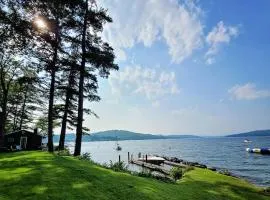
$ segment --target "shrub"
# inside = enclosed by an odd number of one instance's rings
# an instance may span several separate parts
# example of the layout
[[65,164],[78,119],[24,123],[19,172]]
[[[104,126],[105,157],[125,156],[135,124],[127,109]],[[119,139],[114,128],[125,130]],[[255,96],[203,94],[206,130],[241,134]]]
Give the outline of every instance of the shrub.
[[117,162],[113,163],[111,160],[110,163],[108,166],[109,168],[115,171],[120,172],[120,171],[123,172],[128,172],[128,170],[127,166],[124,162],[124,161]]
[[143,167],[142,171],[138,172],[132,172],[132,175],[139,176],[139,177],[152,178],[163,182],[170,183],[174,183],[174,182],[170,177],[163,175],[157,174],[153,174],[151,171],[151,170],[144,168]]
[[165,176],[157,175],[155,175],[152,177],[160,181],[162,181],[168,183],[175,183],[174,180],[169,177]]
[[105,162],[106,163],[99,164],[98,162],[97,165],[103,167],[107,169],[110,169],[109,164]]
[[142,171],[138,172],[135,173],[135,175],[142,177],[154,177],[150,170],[149,170],[145,168],[143,168]]
[[270,187],[268,187],[264,189],[264,193],[268,195],[270,195]]
[[59,150],[59,146],[55,146],[54,149],[57,155],[62,156],[70,156],[71,155],[70,150],[66,145],[64,148],[64,150]]
[[62,150],[57,151],[57,153],[56,154],[60,156],[70,156],[71,155],[69,149],[66,149]]
[[91,161],[92,162],[91,154],[89,152],[85,152],[87,153],[84,153],[78,157],[81,161],[82,160]]
[[183,174],[183,169],[180,167],[173,167],[170,172],[171,177],[172,177],[175,181],[181,178],[182,178]]
[[183,174],[184,174],[192,170],[194,170],[194,167],[189,165],[187,167],[183,168]]

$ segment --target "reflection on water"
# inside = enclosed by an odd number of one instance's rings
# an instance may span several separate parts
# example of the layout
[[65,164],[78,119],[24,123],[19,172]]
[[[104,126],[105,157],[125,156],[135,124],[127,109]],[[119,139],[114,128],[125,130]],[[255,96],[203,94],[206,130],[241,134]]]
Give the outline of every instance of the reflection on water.
[[119,143],[123,149],[120,152],[115,150],[115,141],[93,142],[86,142],[82,144],[82,152],[90,152],[93,160],[100,163],[107,163],[111,160],[114,162],[118,161],[118,157],[120,154],[122,160],[127,161],[129,152],[134,155],[132,156],[137,159],[139,151],[143,154],[154,154],[177,157],[185,160],[202,163],[208,166],[227,169],[237,175],[245,178],[258,185],[270,186],[270,156],[266,155],[252,154],[245,152],[246,147],[270,147],[270,137],[258,137],[252,138],[252,143],[247,144],[243,142],[245,138],[227,138],[203,138],[181,139],[155,140],[125,141],[120,141]]

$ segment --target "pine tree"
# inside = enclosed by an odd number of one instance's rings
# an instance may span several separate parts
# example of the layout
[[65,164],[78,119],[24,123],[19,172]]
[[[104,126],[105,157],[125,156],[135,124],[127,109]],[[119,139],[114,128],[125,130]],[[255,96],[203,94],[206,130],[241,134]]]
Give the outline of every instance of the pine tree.
[[[10,94],[11,83],[13,79],[16,74],[16,70],[12,67],[19,64],[14,60],[15,56],[19,57],[24,55],[25,51],[28,41],[28,37],[24,37],[27,35],[27,31],[24,29],[27,28],[27,24],[20,16],[21,11],[22,11],[20,3],[17,1],[1,0],[0,3],[0,80],[0,106],[2,111],[0,114],[0,147],[3,143],[4,131],[6,126],[7,116],[7,107],[9,92]],[[9,67],[10,68],[14,69],[9,71]]]
[[[75,145],[74,156],[80,155],[81,151],[81,146],[83,131],[83,111],[84,113],[83,102],[85,97],[84,93],[87,92],[87,97],[91,100],[97,97],[96,92],[98,85],[96,72],[98,71],[101,77],[108,77],[110,70],[117,70],[118,66],[114,62],[115,57],[113,53],[113,49],[108,44],[103,42],[101,38],[98,35],[98,33],[103,31],[103,25],[107,22],[112,22],[112,19],[107,15],[106,11],[102,8],[98,8],[94,1],[90,1],[90,6],[88,0],[85,1],[82,1],[81,12],[77,23],[79,27],[77,32],[80,36],[81,58],[79,85],[78,108],[78,113]],[[85,92],[85,88],[87,88]]]
[[21,66],[19,62],[14,60],[13,58],[5,58],[2,54],[2,58],[0,64],[0,89],[1,93],[0,102],[2,110],[2,133],[4,133],[6,127],[7,117],[9,113],[8,104],[10,99],[12,95],[12,89],[14,89],[15,82],[17,78],[21,75],[22,71],[21,70]]
[[[84,98],[90,101],[99,101],[100,98],[97,93],[98,85],[98,74],[102,77],[106,78],[110,75],[110,70],[117,70],[118,66],[114,62],[114,58],[113,49],[98,36],[103,29],[103,25],[107,22],[112,22],[112,19],[107,15],[106,10],[97,7],[94,0],[60,0],[56,1],[52,0],[18,0],[14,1],[4,0],[0,0],[0,56],[15,55],[21,58],[23,64],[31,59],[31,66],[36,67],[38,79],[42,79],[38,85],[32,80],[22,74],[13,76],[11,71],[7,77],[3,69],[0,75],[3,74],[0,92],[1,96],[0,101],[4,119],[5,127],[7,119],[10,126],[13,130],[28,126],[34,121],[29,114],[38,109],[35,104],[29,97],[35,94],[39,95],[40,90],[44,91],[43,98],[48,100],[47,107],[43,113],[47,113],[48,117],[46,120],[39,119],[40,124],[46,124],[48,136],[48,151],[53,152],[53,129],[55,122],[57,123],[60,117],[62,120],[62,125],[60,146],[63,147],[67,128],[76,127],[76,142],[74,155],[80,155],[82,133],[88,130],[83,127],[83,113],[96,115],[91,109],[83,107]],[[12,95],[6,95],[6,85],[9,86],[8,92]],[[10,74],[13,77],[11,83],[9,83]],[[14,61],[10,66],[16,66]],[[0,66],[4,63],[0,59]],[[3,133],[2,127],[0,133]],[[63,83],[67,84],[65,87]]]
[[66,73],[63,73],[63,80],[68,80],[65,82],[63,81],[64,85],[63,83],[58,89],[63,90],[63,101],[64,103],[61,108],[62,113],[62,119],[60,136],[59,143],[59,150],[63,150],[64,148],[65,139],[66,131],[67,128],[72,129],[76,126],[76,120],[77,122],[76,113],[77,108],[78,90],[78,65],[76,60],[76,56],[72,55],[68,58],[74,58],[71,60],[66,60],[66,65],[71,65],[67,68]]
[[[32,18],[34,23],[37,35],[37,40],[36,44],[38,44],[35,52],[39,62],[43,63],[45,67],[46,72],[50,74],[49,94],[48,111],[48,148],[49,152],[53,152],[53,121],[55,117],[54,112],[55,94],[57,78],[57,74],[61,69],[61,65],[60,61],[63,53],[65,53],[64,44],[62,40],[63,33],[66,31],[66,26],[69,26],[66,22],[72,13],[74,8],[76,5],[76,0],[65,1],[61,0],[57,1],[45,0],[30,0],[23,3],[25,9],[30,10],[31,15],[29,16],[30,20]],[[42,27],[38,27],[39,24]]]

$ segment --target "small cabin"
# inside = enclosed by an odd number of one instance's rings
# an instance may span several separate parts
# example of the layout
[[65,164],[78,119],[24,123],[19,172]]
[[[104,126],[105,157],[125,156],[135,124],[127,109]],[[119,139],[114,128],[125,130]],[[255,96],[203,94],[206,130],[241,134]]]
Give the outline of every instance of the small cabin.
[[34,150],[41,149],[43,136],[42,136],[37,133],[37,129],[36,128],[33,132],[26,130],[21,130],[6,134],[4,137],[5,142],[5,146],[9,149],[13,149],[30,150]]

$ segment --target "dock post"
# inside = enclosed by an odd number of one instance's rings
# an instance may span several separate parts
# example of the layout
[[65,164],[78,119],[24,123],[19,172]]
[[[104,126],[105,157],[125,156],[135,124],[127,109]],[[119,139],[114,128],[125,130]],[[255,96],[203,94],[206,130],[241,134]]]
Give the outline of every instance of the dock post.
[[131,154],[131,162],[133,162],[133,154]]
[[146,164],[147,162],[147,153],[146,155]]
[[119,164],[121,162],[121,158],[119,154]]
[[130,152],[128,152],[128,164],[130,161]]

